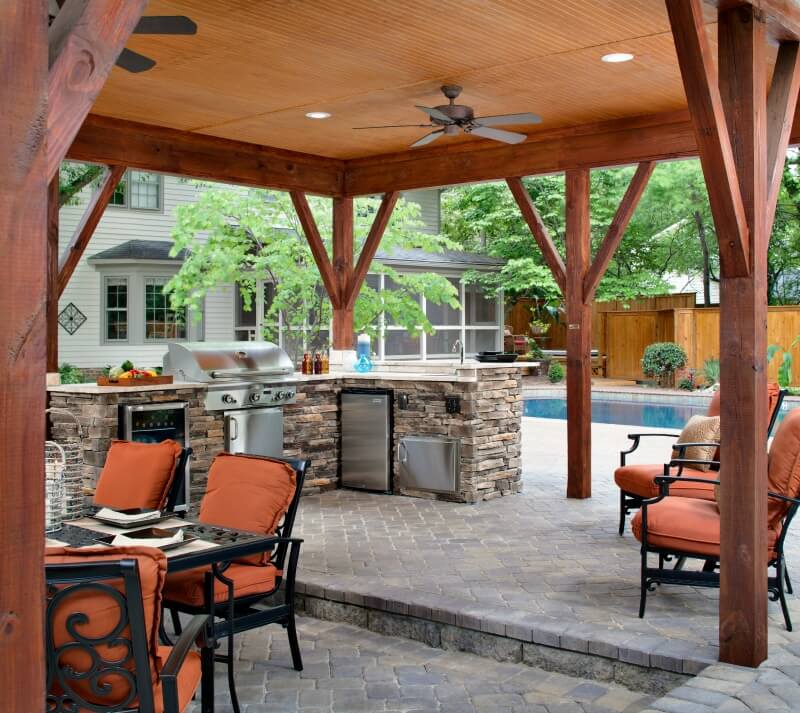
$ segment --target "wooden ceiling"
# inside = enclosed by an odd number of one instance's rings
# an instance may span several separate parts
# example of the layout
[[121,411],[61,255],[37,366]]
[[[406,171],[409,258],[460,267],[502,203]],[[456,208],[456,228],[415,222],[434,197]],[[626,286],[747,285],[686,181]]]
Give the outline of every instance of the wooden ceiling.
[[[425,118],[413,105],[437,105],[445,101],[438,89],[443,82],[464,85],[461,102],[473,106],[478,115],[532,111],[544,117],[540,127],[519,127],[531,134],[567,126],[684,109],[686,105],[663,1],[657,0],[406,0],[391,2],[364,0],[150,0],[146,15],[184,14],[194,19],[199,28],[196,36],[161,37],[134,35],[127,46],[158,61],[155,69],[136,75],[115,67],[92,112],[97,114],[340,159],[349,159],[403,151],[427,129],[352,130],[358,125],[418,123]],[[601,55],[617,51],[632,52],[636,60],[621,65],[600,62]],[[332,113],[330,120],[311,120],[303,116],[314,109]],[[478,140],[471,137],[445,137],[434,146]],[[709,23],[715,11],[708,5]]]

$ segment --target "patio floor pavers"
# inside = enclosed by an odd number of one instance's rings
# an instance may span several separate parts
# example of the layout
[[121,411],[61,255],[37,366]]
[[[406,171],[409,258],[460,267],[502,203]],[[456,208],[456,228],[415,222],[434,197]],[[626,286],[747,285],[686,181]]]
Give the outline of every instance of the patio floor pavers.
[[[298,621],[298,630],[305,666],[304,672],[293,671],[285,631],[276,626],[248,632],[239,637],[237,645],[237,686],[244,713],[483,713],[634,713],[647,707],[654,699],[613,684],[606,684],[533,669],[525,665],[494,662],[466,653],[448,652],[405,639],[386,636],[347,625],[301,617]],[[217,689],[216,713],[227,713],[231,710],[225,677],[220,670]]]
[[[646,618],[637,618],[639,563],[638,543],[628,529],[622,538],[616,532],[618,497],[612,474],[628,432],[639,430],[635,427],[593,424],[593,498],[581,501],[565,499],[566,429],[564,421],[524,418],[522,462],[526,485],[523,493],[474,506],[342,490],[303,499],[296,530],[305,540],[301,558],[300,589],[310,595],[393,612],[576,651],[602,655],[640,665],[693,674],[717,658],[717,591],[663,586],[649,596]],[[800,641],[797,635],[785,631],[777,604],[770,604],[770,635],[773,645]],[[660,463],[665,457],[663,443],[643,444],[638,461]],[[800,538],[791,532],[786,547],[789,565],[800,562]],[[789,600],[795,619],[800,613],[797,599]]]

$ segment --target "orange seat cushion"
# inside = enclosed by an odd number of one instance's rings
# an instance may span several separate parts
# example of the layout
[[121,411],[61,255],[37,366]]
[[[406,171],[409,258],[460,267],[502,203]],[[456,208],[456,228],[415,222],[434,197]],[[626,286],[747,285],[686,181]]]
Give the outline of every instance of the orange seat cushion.
[[138,508],[149,509],[160,509],[165,505],[182,449],[181,445],[170,439],[155,444],[121,441],[112,442],[95,491],[94,505],[120,509]]
[[[715,503],[707,500],[669,497],[647,508],[648,546],[652,548],[716,558],[720,557],[720,515]],[[642,510],[636,513],[632,521],[632,530],[637,540],[642,541]],[[771,528],[768,532],[768,541],[769,555],[773,556],[775,544],[779,533],[779,528]]]
[[[786,496],[796,498],[800,493],[800,409],[793,409],[786,414],[777,431],[770,448],[768,459],[768,483],[770,491]],[[768,501],[768,522],[771,527],[775,527],[786,513],[788,504],[771,497]]]
[[[223,453],[215,458],[209,470],[206,492],[202,500],[198,520],[208,524],[239,529],[262,534],[273,534],[290,506],[296,491],[297,478],[294,469],[286,463],[263,457]],[[241,559],[255,564],[266,563],[270,557],[269,553]]]
[[[658,496],[659,488],[655,482],[655,478],[663,475],[663,465],[655,464],[631,464],[616,469],[614,476],[616,484],[626,492],[644,498],[652,498]],[[681,482],[680,479],[670,484],[669,495],[674,496],[711,500],[715,499],[713,483]],[[682,470],[682,476],[693,478],[702,478],[712,480],[717,480],[720,473],[704,471],[687,467]],[[676,476],[678,471],[676,467],[670,472]]]
[[[234,582],[234,597],[238,598],[257,594],[267,594],[275,588],[278,571],[273,564],[261,565],[233,563],[221,574]],[[207,568],[198,568],[169,575],[164,590],[164,600],[192,606],[202,606],[204,602],[204,574]],[[214,598],[216,603],[226,602],[228,595],[227,585],[214,578]]]
[[[183,713],[188,707],[200,683],[201,677],[201,659],[199,653],[191,650],[187,655],[177,675],[177,683],[179,710]],[[163,713],[164,707],[160,681],[154,692],[155,713]],[[162,646],[159,649],[159,658],[165,663],[172,650],[172,647]]]

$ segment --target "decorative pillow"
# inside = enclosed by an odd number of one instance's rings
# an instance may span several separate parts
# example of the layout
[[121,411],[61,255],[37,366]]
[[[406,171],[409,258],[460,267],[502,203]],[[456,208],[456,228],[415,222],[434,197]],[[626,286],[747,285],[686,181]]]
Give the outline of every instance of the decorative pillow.
[[[273,534],[290,506],[295,494],[297,482],[296,473],[292,467],[284,462],[264,457],[236,454],[221,453],[214,460],[209,470],[206,491],[200,506],[199,521],[209,524],[266,534]],[[257,556],[242,558],[241,562],[263,564],[269,561],[269,553]]]
[[95,491],[94,504],[115,509],[141,508],[146,509],[161,509],[166,502],[182,449],[180,445],[173,440],[168,439],[155,444],[121,441],[112,442]]
[[[720,437],[720,416],[703,416],[697,415],[691,417],[682,431],[677,441],[678,444],[685,443],[712,443],[716,445],[706,446],[693,446],[685,449],[684,458],[692,460],[712,460],[717,450]],[[691,467],[707,471],[710,466],[700,464]],[[673,448],[673,458],[677,458],[679,452]]]

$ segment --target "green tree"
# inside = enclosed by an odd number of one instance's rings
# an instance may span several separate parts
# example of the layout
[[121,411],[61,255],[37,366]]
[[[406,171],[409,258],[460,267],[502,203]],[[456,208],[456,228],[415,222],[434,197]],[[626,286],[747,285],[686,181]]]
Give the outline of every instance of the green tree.
[[[238,190],[201,184],[206,187],[195,203],[179,206],[173,235],[173,254],[187,249],[187,256],[178,272],[165,287],[175,308],[187,306],[199,314],[205,294],[223,284],[238,283],[247,309],[252,309],[258,282],[264,280],[274,284],[274,296],[266,309],[265,322],[278,322],[278,314],[282,315],[284,325],[293,328],[307,327],[312,341],[326,328],[331,316],[331,306],[293,206],[287,194],[262,190]],[[421,306],[419,296],[424,295],[428,301],[458,308],[457,290],[445,276],[429,273],[399,273],[391,267],[374,261],[371,271],[385,274],[393,284],[392,289],[378,290],[364,284],[355,304],[354,327],[376,336],[381,312],[393,324],[403,326],[412,334],[434,331]],[[396,248],[420,248],[430,252],[440,252],[454,243],[442,237],[422,232],[418,205],[400,200],[382,238],[382,250],[390,254]],[[358,199],[355,203],[355,261],[367,235],[379,202],[374,199]],[[331,218],[331,200],[310,196],[309,202],[321,234],[330,252]],[[278,336],[268,328],[264,336],[274,340]]]
[[63,162],[60,167],[59,178],[59,190],[60,206],[76,203],[78,195],[82,189],[98,181],[103,172],[103,167],[98,165],[72,162]]

